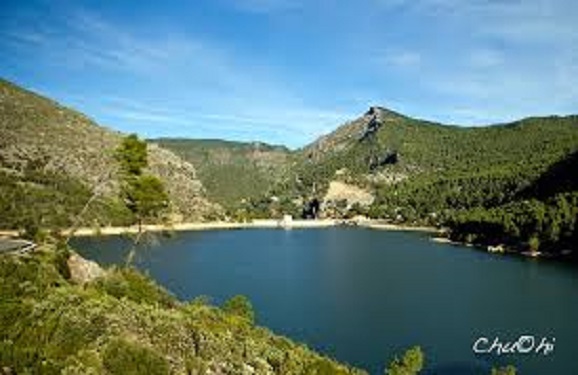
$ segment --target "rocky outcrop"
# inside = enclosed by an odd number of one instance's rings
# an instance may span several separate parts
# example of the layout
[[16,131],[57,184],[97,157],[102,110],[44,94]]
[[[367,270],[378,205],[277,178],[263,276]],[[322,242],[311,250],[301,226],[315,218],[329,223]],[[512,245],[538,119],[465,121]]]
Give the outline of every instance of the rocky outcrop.
[[368,191],[353,185],[338,181],[331,181],[327,192],[324,198],[324,203],[332,202],[346,201],[348,205],[358,204],[363,206],[367,206],[374,202],[374,196]]
[[408,118],[394,111],[378,106],[373,106],[360,117],[352,121],[347,122],[332,132],[321,137],[301,150],[301,154],[306,156],[311,161],[317,161],[321,160],[328,155],[336,154],[349,148],[354,144],[368,139],[375,134],[387,123],[394,123]]
[[374,136],[381,126],[382,124],[378,119],[378,115],[374,114],[369,121],[366,126],[366,127],[360,137],[360,142],[362,142]]
[[88,260],[75,253],[70,255],[67,261],[68,269],[69,267],[70,277],[71,281],[78,284],[83,284],[94,281],[96,279],[104,276],[105,272],[96,262]]
[[388,165],[396,164],[399,159],[397,151],[390,151],[388,150],[382,154],[372,155],[369,162],[369,170],[373,171],[378,168],[383,166]]

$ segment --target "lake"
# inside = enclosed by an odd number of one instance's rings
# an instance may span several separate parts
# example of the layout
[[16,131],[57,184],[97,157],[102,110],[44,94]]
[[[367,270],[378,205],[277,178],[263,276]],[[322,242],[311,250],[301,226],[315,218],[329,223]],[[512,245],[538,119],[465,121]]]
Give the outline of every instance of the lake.
[[[488,253],[465,247],[431,242],[427,234],[340,227],[335,228],[290,230],[262,229],[180,232],[171,237],[161,237],[138,250],[135,264],[184,301],[206,294],[216,305],[237,294],[247,295],[254,305],[258,323],[340,360],[365,369],[374,374],[381,374],[386,363],[412,345],[420,345],[425,352],[428,374],[488,374],[491,367],[500,364],[514,364],[521,374],[578,374],[578,267],[570,264]],[[523,335],[533,335],[538,342],[544,337],[555,344],[551,354],[474,354],[472,346],[479,337],[498,338],[503,342],[516,340]],[[84,256],[104,264],[122,263],[130,241],[123,237],[75,238],[74,244]]]

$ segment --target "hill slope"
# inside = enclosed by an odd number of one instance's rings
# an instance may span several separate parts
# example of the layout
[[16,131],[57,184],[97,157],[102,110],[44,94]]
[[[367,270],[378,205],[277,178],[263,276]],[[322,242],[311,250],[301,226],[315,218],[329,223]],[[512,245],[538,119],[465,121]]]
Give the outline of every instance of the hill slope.
[[[297,152],[294,166],[271,191],[283,200],[322,200],[322,214],[333,216],[363,214],[393,222],[426,225],[449,226],[455,239],[484,243],[503,243],[521,248],[538,247],[551,253],[575,248],[577,213],[578,175],[576,171],[576,153],[578,149],[578,116],[527,118],[513,123],[473,128],[444,125],[411,118],[383,108],[373,107],[361,117],[342,126]],[[332,193],[337,186],[346,191],[340,194]]]
[[[80,284],[72,277],[68,249],[45,245],[38,250],[27,255],[0,254],[0,361],[4,373],[62,374],[330,374],[365,374],[365,372],[342,365],[284,337],[278,336],[265,329],[254,325],[250,305],[237,303],[227,305],[222,309],[212,306],[200,299],[188,302],[179,301],[145,276],[130,268],[115,268],[107,270],[98,278]],[[75,255],[75,264],[81,262]]]
[[[46,210],[46,220],[50,222],[50,211],[56,209],[69,209],[69,214],[75,213],[96,187],[104,189],[104,195],[110,198],[100,205],[100,214],[92,217],[105,223],[123,221],[122,207],[113,197],[118,190],[114,153],[123,135],[99,126],[84,115],[43,97],[23,89],[6,81],[0,80],[0,180],[4,198],[16,194],[23,189],[29,189],[28,200],[23,202],[5,199],[0,201],[2,212],[10,211],[15,213],[23,206],[37,210]],[[172,202],[174,213],[189,220],[199,220],[215,212],[215,207],[206,199],[203,187],[197,177],[195,168],[171,152],[154,145],[149,145],[149,159],[150,171],[164,181]],[[2,222],[2,226],[15,226],[19,223]],[[68,194],[62,194],[62,190],[69,190]],[[110,182],[101,184],[102,179]],[[15,208],[14,202],[20,206]]]
[[304,187],[311,187],[311,179],[324,185],[335,176],[337,171],[360,184],[382,185],[420,175],[435,175],[461,172],[470,173],[488,173],[515,165],[526,174],[534,176],[578,147],[578,116],[535,118],[530,118],[509,124],[471,128],[444,125],[410,118],[379,107],[372,107],[364,116],[341,127],[304,148],[300,152],[300,164],[296,171],[303,182]]
[[231,207],[238,205],[241,200],[251,198],[264,193],[276,182],[289,166],[291,155],[291,151],[282,146],[274,146],[258,142],[249,143],[215,140],[171,139],[166,138],[150,140],[162,147],[170,150],[197,167],[198,177],[206,188],[208,197],[224,206]]
[[478,206],[452,213],[446,221],[451,230],[450,237],[455,240],[493,246],[505,245],[512,249],[524,251],[534,255],[542,254],[571,256],[578,257],[578,173],[578,152],[573,152],[550,167],[526,188],[519,192],[512,199],[499,205]]

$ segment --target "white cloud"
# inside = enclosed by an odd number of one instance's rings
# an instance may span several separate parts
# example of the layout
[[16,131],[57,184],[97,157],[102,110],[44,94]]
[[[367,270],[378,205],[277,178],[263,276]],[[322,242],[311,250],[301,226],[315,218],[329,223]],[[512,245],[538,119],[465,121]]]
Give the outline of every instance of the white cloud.
[[[348,119],[345,113],[301,108],[294,108],[288,111],[284,111],[280,108],[235,110],[227,113],[220,112],[190,111],[180,108],[158,108],[148,105],[135,105],[131,104],[127,106],[120,104],[114,106],[108,105],[106,109],[107,116],[120,121],[127,120],[148,124],[153,123],[172,130],[176,127],[191,127],[203,134],[208,130],[221,134],[225,132],[245,133],[257,138],[259,134],[276,133],[281,137],[297,137],[301,142],[310,141]],[[279,137],[278,141],[291,141]]]
[[[466,123],[477,123],[483,120],[510,119],[538,114],[563,113],[575,112],[578,101],[578,87],[574,84],[578,71],[578,3],[562,0],[474,0],[470,1],[452,0],[375,0],[390,11],[394,9],[401,10],[405,16],[426,24],[423,43],[412,47],[420,49],[421,63],[418,69],[397,72],[405,74],[403,78],[416,84],[417,88],[440,104],[436,107],[424,103],[433,116],[461,120]],[[404,66],[405,59],[401,54],[397,65]],[[448,42],[443,44],[436,44],[440,39]]]
[[576,25],[576,18],[578,14],[578,3],[564,0],[476,0],[470,1],[448,0],[419,0],[414,2],[414,10],[427,14],[428,13],[440,16],[443,22],[451,22],[466,25],[473,35],[490,36],[504,41],[533,44],[546,43],[565,43],[578,37],[578,29]]
[[[578,3],[560,0],[372,0],[390,14],[386,17],[373,7],[346,4],[344,0],[324,0],[313,4],[300,0],[219,0],[241,11],[263,14],[298,10],[308,16],[322,14],[321,25],[305,24],[316,17],[303,17],[304,25],[283,24],[289,28],[302,26],[326,35],[318,35],[329,55],[315,64],[328,64],[326,69],[283,66],[281,74],[267,59],[268,53],[259,56],[258,49],[243,51],[240,46],[180,32],[170,26],[157,31],[154,24],[147,25],[148,30],[138,29],[138,23],[117,24],[92,12],[76,8],[62,13],[60,21],[49,18],[14,20],[18,27],[5,29],[0,23],[0,43],[25,56],[30,61],[37,61],[38,71],[60,70],[99,82],[95,86],[79,84],[60,97],[85,96],[80,108],[95,118],[104,118],[115,127],[146,122],[159,129],[172,127],[196,135],[220,130],[222,138],[236,132],[263,134],[298,145],[358,114],[343,113],[345,106],[363,111],[366,104],[388,105],[392,103],[401,111],[426,117],[445,115],[468,122],[503,116],[507,118],[532,114],[536,111],[569,111],[578,101],[578,85],[573,84],[578,74]],[[299,81],[303,77],[315,78],[313,72],[321,75],[319,82],[329,82],[327,87]],[[334,35],[335,27],[351,27],[351,32],[338,33],[341,39]],[[304,39],[304,51],[318,46]],[[330,103],[319,109],[312,100]],[[377,100],[384,97],[391,99],[384,102]]]
[[[66,92],[59,99],[85,97],[81,100],[72,100],[84,111],[93,117],[104,120],[114,127],[143,123],[153,124],[159,128],[174,129],[178,127],[182,134],[190,133],[199,136],[202,131],[215,131],[226,139],[231,134],[254,132],[254,138],[260,138],[259,134],[282,134],[278,140],[297,145],[307,142],[327,129],[328,124],[335,126],[347,118],[344,114],[311,107],[287,89],[287,85],[263,64],[254,64],[254,58],[234,55],[222,45],[189,35],[168,32],[159,37],[150,36],[104,20],[94,13],[77,8],[64,16],[66,28],[56,27],[62,25],[41,24],[43,33],[34,33],[25,27],[12,31],[11,40],[21,50],[37,59],[41,66],[75,71],[112,81],[112,86],[99,86],[97,93]],[[281,6],[285,1],[260,1],[253,4]],[[115,79],[124,80],[123,84],[114,85]],[[91,91],[90,87],[83,86],[82,90]]]

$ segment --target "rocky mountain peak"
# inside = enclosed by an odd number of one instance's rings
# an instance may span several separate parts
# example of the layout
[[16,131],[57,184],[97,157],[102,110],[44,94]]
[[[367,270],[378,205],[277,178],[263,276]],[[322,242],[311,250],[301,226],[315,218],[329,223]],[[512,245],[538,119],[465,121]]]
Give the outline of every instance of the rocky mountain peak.
[[375,117],[378,121],[396,120],[394,119],[406,118],[402,114],[384,107],[378,106],[372,106],[365,112],[364,117]]

